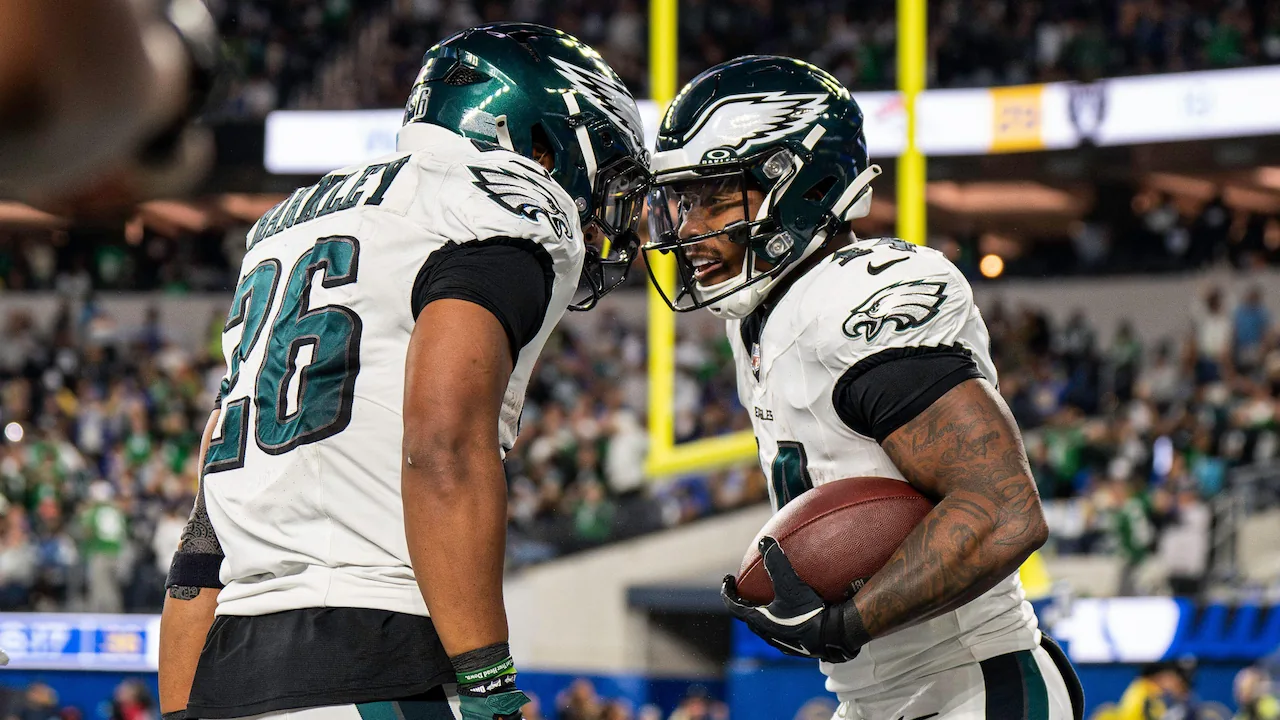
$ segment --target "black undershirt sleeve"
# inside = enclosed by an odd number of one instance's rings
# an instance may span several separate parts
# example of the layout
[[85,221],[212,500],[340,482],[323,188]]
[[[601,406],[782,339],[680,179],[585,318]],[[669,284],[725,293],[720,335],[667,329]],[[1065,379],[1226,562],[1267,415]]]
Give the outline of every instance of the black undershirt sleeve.
[[890,348],[863,359],[848,369],[836,383],[832,398],[837,414],[848,427],[858,433],[882,442],[896,430],[917,416],[947,392],[963,381],[983,377],[969,351],[959,346]]
[[545,249],[532,240],[520,238],[495,238],[462,244],[450,243],[430,256],[420,270],[413,289],[411,311],[415,320],[429,302],[444,299],[461,299],[484,307],[501,323],[508,338],[513,363],[517,360],[519,351],[539,333],[548,308],[555,276],[552,259]]

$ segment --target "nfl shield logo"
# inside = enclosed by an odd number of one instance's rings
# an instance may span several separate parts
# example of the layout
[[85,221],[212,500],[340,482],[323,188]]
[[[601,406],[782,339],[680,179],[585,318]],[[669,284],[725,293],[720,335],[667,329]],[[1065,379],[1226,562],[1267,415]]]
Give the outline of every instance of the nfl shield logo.
[[759,380],[760,361],[761,355],[760,344],[757,342],[752,344],[751,355],[751,369],[756,379]]

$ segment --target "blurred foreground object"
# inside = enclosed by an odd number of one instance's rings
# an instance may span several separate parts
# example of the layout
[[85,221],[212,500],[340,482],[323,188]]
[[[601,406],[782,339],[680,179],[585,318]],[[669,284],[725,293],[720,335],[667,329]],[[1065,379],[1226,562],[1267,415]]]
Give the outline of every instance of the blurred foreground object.
[[214,21],[201,0],[69,0],[55,4],[42,0],[7,0],[0,4],[0,195],[23,199],[45,208],[70,215],[92,214],[159,195],[180,194],[200,179],[212,156],[212,142],[206,131],[191,124],[212,92],[220,51]]

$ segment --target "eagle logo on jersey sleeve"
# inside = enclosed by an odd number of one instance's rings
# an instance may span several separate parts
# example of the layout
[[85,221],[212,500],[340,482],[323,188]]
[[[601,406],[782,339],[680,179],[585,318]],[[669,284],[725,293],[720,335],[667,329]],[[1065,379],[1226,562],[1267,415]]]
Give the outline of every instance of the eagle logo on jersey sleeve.
[[545,220],[549,223],[558,238],[565,239],[570,235],[570,223],[551,192],[544,184],[545,180],[531,173],[525,174],[509,168],[469,166],[469,170],[475,179],[473,185],[480,189],[499,206],[508,212],[534,222]]
[[868,342],[874,341],[887,326],[898,333],[925,325],[938,315],[940,306],[946,299],[946,282],[921,280],[909,280],[892,284],[879,290],[853,310],[843,325],[844,334],[852,339],[861,338]]

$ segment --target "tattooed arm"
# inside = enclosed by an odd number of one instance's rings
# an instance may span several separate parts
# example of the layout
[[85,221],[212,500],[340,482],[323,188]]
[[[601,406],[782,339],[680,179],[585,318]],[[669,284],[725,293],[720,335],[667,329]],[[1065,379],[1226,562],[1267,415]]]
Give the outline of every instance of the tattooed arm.
[[[210,578],[197,578],[208,571],[191,570],[191,566],[208,565],[220,562],[222,550],[208,517],[204,496],[203,472],[192,514],[183,532],[171,571],[161,618],[159,660],[160,709],[163,714],[185,710],[199,658],[214,617],[219,589],[215,585],[216,575]],[[215,409],[208,421],[201,441],[200,458],[204,459],[219,418],[219,411]]]
[[970,379],[954,387],[916,417],[903,425],[882,441],[882,447],[911,484],[925,494],[941,500],[887,562],[855,596],[854,603],[869,636],[878,637],[948,612],[980,596],[1014,571],[1048,536],[1039,497],[1016,424],[1002,399],[985,380]]

